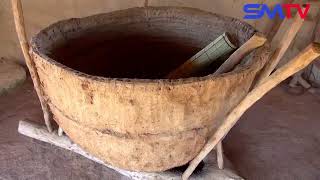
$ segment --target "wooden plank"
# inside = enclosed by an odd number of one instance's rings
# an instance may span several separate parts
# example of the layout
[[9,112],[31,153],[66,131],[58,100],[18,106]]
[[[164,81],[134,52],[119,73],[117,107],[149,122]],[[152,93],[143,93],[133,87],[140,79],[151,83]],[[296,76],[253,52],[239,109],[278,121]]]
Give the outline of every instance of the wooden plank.
[[[37,124],[25,121],[20,121],[19,123],[18,132],[26,136],[66,149],[81,155],[93,161],[103,165],[114,170],[123,175],[135,180],[155,180],[153,179],[162,180],[168,180],[166,179],[175,180],[180,180],[181,178],[182,172],[176,171],[168,171],[157,173],[133,172],[114,167],[91,155],[75,144],[65,135],[59,136],[56,131],[49,133],[46,128]],[[215,156],[212,152],[205,161],[205,165],[202,171],[196,175],[195,175],[190,179],[199,180],[240,180],[244,178],[242,178],[229,169],[220,170],[217,166]]]

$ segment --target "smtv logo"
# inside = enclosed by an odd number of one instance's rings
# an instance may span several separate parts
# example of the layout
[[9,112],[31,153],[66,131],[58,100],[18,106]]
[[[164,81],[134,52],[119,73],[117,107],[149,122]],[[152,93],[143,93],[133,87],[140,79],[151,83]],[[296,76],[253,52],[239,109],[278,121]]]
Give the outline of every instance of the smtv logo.
[[302,5],[298,4],[276,4],[273,8],[269,8],[267,4],[245,4],[243,8],[243,9],[245,13],[244,19],[253,20],[259,19],[263,17],[266,14],[270,19],[274,19],[277,15],[282,19],[287,18],[292,18],[291,10],[295,9],[299,12],[300,18],[304,19],[306,18],[310,8],[310,4],[306,4]]

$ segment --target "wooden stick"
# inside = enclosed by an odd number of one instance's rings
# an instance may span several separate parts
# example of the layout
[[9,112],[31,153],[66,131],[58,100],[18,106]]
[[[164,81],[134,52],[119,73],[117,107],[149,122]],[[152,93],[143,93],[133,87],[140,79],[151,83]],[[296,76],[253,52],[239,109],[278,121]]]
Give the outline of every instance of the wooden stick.
[[[280,18],[276,18],[273,20],[273,24],[271,25],[271,29],[269,31],[267,35],[267,39],[271,39],[275,37],[277,34],[278,32],[279,34],[279,29],[280,29],[284,28],[282,26],[284,25],[283,21],[289,20],[291,20],[287,18],[283,20]],[[298,4],[300,3],[299,0],[283,0],[282,3],[289,4],[295,3]],[[272,40],[271,43],[272,45]]]
[[[281,40],[280,40],[278,48],[275,51],[266,65],[261,72],[257,80],[257,82],[255,86],[257,86],[263,82],[265,78],[269,76],[276,67],[283,56],[295,37],[297,33],[301,27],[304,21],[300,16],[298,12],[295,16],[291,25],[284,34]],[[303,11],[305,9],[304,7]]]
[[[55,130],[54,133],[49,133],[45,127],[31,122],[23,121],[19,122],[18,132],[26,136],[39,140],[73,152],[83,156],[88,159],[114,170],[121,174],[126,176],[134,180],[141,180],[141,179],[145,180],[164,179],[177,180],[181,179],[181,173],[179,172],[166,171],[162,172],[154,172],[156,173],[148,172],[138,172],[130,171],[118,168],[111,165],[92,155],[84,150],[76,144],[71,141],[66,135],[58,136]],[[215,158],[208,158],[205,163],[206,163],[205,171],[194,176],[194,180],[211,179],[214,177],[218,179],[244,179],[237,175],[232,171],[228,169],[222,171],[216,168]]]
[[19,123],[18,131],[19,133],[24,135],[41,141],[46,142],[65,149],[72,151],[81,155],[87,158],[105,166],[109,168],[113,169],[126,176],[131,177],[130,172],[125,170],[123,170],[113,167],[108,164],[105,163],[101,160],[93,156],[86,152],[81,148],[77,145],[73,143],[72,142],[67,136],[58,136],[55,130],[55,133],[49,133],[46,129],[41,126],[31,122],[21,121]]
[[269,91],[281,82],[295,73],[306,67],[309,64],[318,57],[320,56],[320,44],[312,43],[296,56],[296,57],[279,69],[259,85],[255,88],[234,108],[229,114],[221,126],[217,130],[210,138],[207,143],[196,157],[190,162],[189,166],[181,178],[184,180],[188,179],[194,170],[198,165],[206,156],[217,144],[230,130],[236,123],[244,112]]
[[222,141],[223,140],[219,141],[216,147],[217,158],[217,162],[219,169],[223,169],[224,168],[223,153]]
[[44,96],[44,94],[41,88],[40,83],[39,77],[36,69],[35,64],[30,56],[29,51],[29,47],[25,30],[24,21],[21,2],[20,0],[11,0],[16,30],[19,40],[20,44],[25,60],[33,81],[34,87],[39,98],[44,116],[45,123],[49,132],[52,132],[52,128],[50,120],[50,114],[48,105],[45,101]]
[[59,125],[58,132],[58,136],[62,136],[64,131],[63,130]]
[[262,46],[266,41],[267,40],[265,36],[264,35],[260,33],[256,33],[245,43],[232,54],[216,71],[214,74],[215,75],[221,74],[227,72],[231,70],[238,64],[239,64],[242,59],[249,53],[253,50],[257,48]]
[[[215,75],[221,74],[227,72],[231,70],[238,64],[239,64],[242,59],[249,53],[255,49],[262,46],[266,41],[267,40],[262,33],[255,33],[252,37],[239,48],[218,68],[214,74]],[[222,170],[224,165],[223,158],[223,154],[222,139],[218,144],[216,149],[218,166]]]

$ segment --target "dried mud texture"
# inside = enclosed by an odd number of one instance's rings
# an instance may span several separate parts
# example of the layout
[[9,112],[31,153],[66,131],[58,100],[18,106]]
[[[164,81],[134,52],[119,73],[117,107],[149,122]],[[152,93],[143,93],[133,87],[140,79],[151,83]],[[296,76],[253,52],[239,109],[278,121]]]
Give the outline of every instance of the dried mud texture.
[[[32,39],[32,56],[34,57],[40,80],[55,119],[71,139],[89,152],[114,166],[135,171],[163,171],[186,163],[194,158],[206,141],[208,137],[221,122],[222,118],[246,95],[257,73],[265,63],[265,59],[247,62],[232,72],[218,76],[208,75],[208,76],[174,80],[156,79],[171,70],[225,31],[232,35],[240,45],[252,36],[255,31],[252,27],[237,20],[189,8],[158,7],[160,8],[136,8],[88,17],[81,19],[72,19],[56,23],[45,29]],[[152,48],[144,51],[145,46]],[[110,48],[115,44],[115,49]]]

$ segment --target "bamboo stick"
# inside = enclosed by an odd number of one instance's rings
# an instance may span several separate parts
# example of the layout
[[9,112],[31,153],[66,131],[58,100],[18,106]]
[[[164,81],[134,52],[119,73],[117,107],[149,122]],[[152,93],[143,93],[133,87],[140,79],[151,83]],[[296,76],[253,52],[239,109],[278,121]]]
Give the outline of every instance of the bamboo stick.
[[224,33],[224,34],[220,36],[188,60],[183,64],[171,72],[165,77],[169,79],[181,78],[185,78],[190,76],[194,73],[208,66],[222,56],[232,52],[232,51],[236,49],[236,47],[230,40],[228,33]]
[[262,46],[266,41],[267,40],[264,35],[260,33],[256,33],[245,43],[232,54],[216,71],[214,74],[215,75],[221,74],[227,72],[231,70],[238,64],[239,64],[242,59],[249,53],[253,50],[257,48]]
[[44,117],[45,123],[49,132],[52,132],[52,128],[50,120],[50,115],[49,108],[44,98],[44,94],[41,88],[40,83],[39,77],[34,63],[29,53],[29,45],[27,41],[27,38],[25,30],[23,14],[21,2],[20,0],[11,0],[14,19],[16,30],[19,40],[20,44],[25,60],[33,81],[34,87],[39,98],[41,105]]
[[[304,21],[304,19],[300,17],[299,13],[298,12],[295,16],[291,25],[286,31],[280,41],[279,44],[278,48],[275,51],[266,65],[261,72],[257,80],[257,82],[255,86],[257,86],[263,82],[265,78],[269,76],[276,67],[281,59],[284,55],[287,50],[294,39],[297,33],[301,27]],[[305,9],[304,7],[303,11]]]
[[187,170],[183,173],[182,178],[184,180],[188,179],[194,170],[198,165],[217,144],[230,130],[236,123],[244,112],[269,91],[281,82],[295,73],[306,67],[309,64],[318,57],[320,56],[320,44],[316,43],[312,43],[307,47],[294,58],[289,62],[279,69],[260,84],[249,93],[229,114],[221,126],[217,130],[210,138],[207,143],[196,157],[191,161]]

